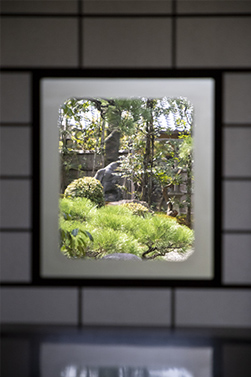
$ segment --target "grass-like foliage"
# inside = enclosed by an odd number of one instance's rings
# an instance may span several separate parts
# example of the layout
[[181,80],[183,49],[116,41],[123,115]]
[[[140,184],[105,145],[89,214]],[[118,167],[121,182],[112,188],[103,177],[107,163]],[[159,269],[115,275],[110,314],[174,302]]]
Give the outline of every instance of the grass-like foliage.
[[143,259],[165,259],[165,255],[171,251],[175,250],[181,253],[185,252],[192,247],[194,239],[193,231],[187,227],[179,224],[176,219],[165,216],[161,216],[143,211],[143,214],[135,215],[135,212],[125,206],[112,206],[110,205],[99,208],[86,198],[64,198],[60,200],[60,227],[61,231],[80,237],[86,235],[83,243],[81,240],[81,252],[77,252],[73,255],[66,248],[61,251],[69,257],[82,257],[96,259],[102,258],[106,255],[114,253],[128,253],[136,255]]

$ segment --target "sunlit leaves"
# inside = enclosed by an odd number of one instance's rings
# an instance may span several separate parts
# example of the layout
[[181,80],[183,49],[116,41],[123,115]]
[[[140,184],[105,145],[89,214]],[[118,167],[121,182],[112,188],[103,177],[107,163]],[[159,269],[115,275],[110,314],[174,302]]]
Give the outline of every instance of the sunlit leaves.
[[63,254],[67,256],[69,258],[82,258],[85,256],[87,249],[87,238],[89,238],[89,240],[93,242],[94,240],[91,234],[87,231],[82,229],[76,228],[75,228],[71,231],[70,231],[60,228],[60,248]]

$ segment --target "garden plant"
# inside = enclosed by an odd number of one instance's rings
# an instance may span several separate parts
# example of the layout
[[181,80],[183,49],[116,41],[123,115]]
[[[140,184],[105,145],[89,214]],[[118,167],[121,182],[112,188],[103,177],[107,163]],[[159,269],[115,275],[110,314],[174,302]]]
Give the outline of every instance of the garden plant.
[[[193,247],[194,235],[193,230],[184,225],[180,225],[175,218],[164,215],[156,214],[143,210],[140,205],[137,211],[135,204],[132,208],[122,205],[113,206],[107,205],[99,208],[87,198],[62,198],[60,201],[60,231],[68,241],[61,245],[61,251],[68,257],[99,259],[109,254],[115,253],[128,253],[133,254],[139,257],[143,260],[150,259],[158,259],[165,260],[166,255],[173,251],[180,253],[184,253]],[[71,245],[74,252],[69,249]]]
[[[69,258],[79,258],[100,259],[112,253],[127,253],[135,255],[143,260],[165,260],[170,252],[183,254],[192,249],[194,240],[192,204],[193,182],[193,141],[192,137],[193,115],[193,106],[184,98],[165,98],[155,99],[143,98],[117,99],[100,98],[84,99],[68,99],[59,110],[59,150],[61,165],[60,232],[61,251]],[[123,193],[131,197],[132,202],[113,205],[105,204],[103,185],[94,176],[98,169],[106,167],[111,162],[119,162],[119,171],[115,172],[125,183],[121,186],[116,184]],[[85,165],[79,162],[78,156],[83,152],[92,155],[92,168],[85,177]],[[182,195],[174,195],[173,188],[182,186],[186,188]],[[78,179],[71,179],[71,171],[77,172]],[[97,158],[102,165],[97,168]],[[183,208],[182,213],[177,212]]]

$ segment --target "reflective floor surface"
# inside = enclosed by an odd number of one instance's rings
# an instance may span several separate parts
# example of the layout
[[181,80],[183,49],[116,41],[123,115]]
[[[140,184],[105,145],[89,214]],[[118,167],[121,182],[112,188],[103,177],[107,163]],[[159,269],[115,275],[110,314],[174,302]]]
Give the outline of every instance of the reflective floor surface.
[[139,328],[88,328],[82,329],[67,327],[29,326],[2,326],[1,331],[1,377],[119,377],[236,377],[251,377],[251,330],[187,329],[180,330]]

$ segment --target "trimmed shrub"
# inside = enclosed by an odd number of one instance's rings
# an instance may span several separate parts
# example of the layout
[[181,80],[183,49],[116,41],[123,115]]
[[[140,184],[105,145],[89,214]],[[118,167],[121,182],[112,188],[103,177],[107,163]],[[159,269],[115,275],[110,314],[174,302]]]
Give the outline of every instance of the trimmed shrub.
[[99,207],[103,206],[104,204],[104,200],[103,187],[99,180],[96,179],[92,177],[85,177],[74,180],[67,187],[63,195],[67,198],[78,198],[76,197],[86,198],[90,200],[94,203]]
[[133,215],[144,216],[149,213],[149,210],[144,206],[138,203],[134,203],[133,202],[129,203],[125,203],[121,205],[122,207],[127,208],[131,211],[132,211]]

